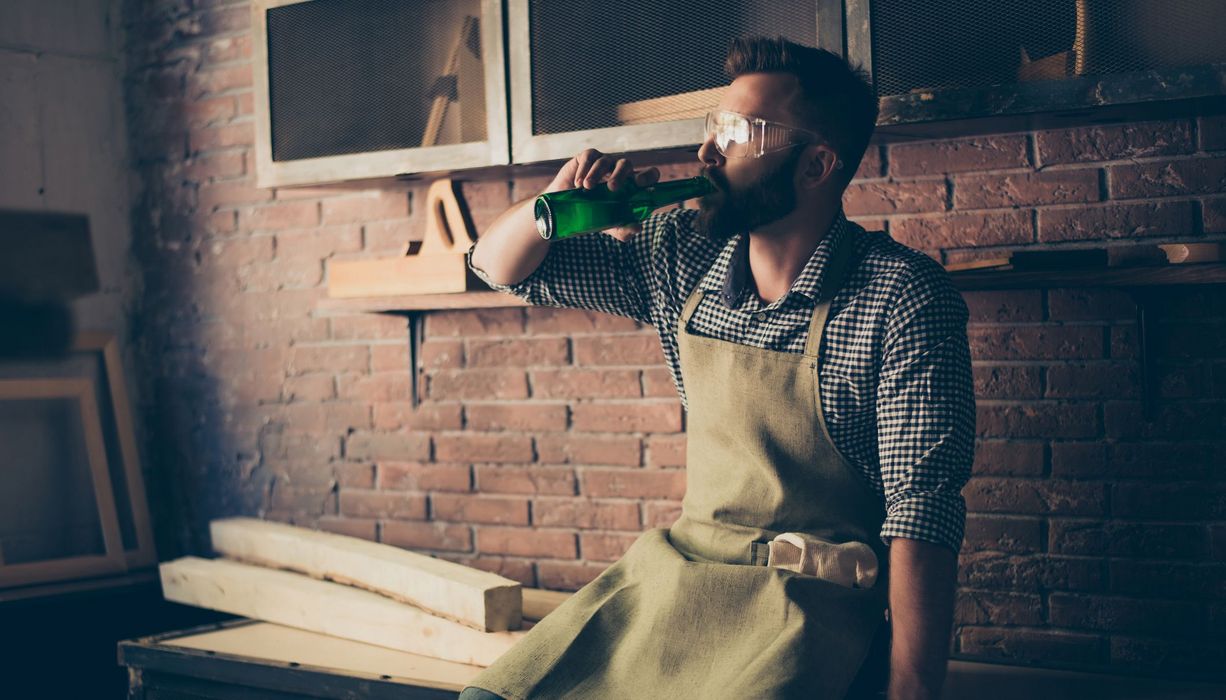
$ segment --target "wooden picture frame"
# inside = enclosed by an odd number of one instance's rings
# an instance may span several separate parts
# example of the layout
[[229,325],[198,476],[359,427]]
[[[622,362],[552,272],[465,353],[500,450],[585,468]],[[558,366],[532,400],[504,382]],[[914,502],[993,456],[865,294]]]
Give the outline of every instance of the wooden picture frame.
[[74,400],[79,407],[85,448],[104,549],[104,554],[72,556],[55,559],[0,565],[0,587],[20,586],[83,577],[123,572],[127,566],[108,467],[95,387],[91,380],[80,378],[31,378],[27,379],[0,379],[0,401],[63,399]]

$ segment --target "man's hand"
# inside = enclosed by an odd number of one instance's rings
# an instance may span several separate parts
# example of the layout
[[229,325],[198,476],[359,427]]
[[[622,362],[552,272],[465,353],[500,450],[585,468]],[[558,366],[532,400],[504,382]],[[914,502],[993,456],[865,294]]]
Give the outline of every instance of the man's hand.
[[[619,192],[628,188],[649,186],[659,181],[660,171],[654,167],[636,173],[630,159],[603,154],[595,149],[585,149],[564,165],[546,191],[551,192],[575,188],[591,189],[602,183],[606,183],[611,192]],[[611,229],[605,232],[624,242],[640,230],[642,226],[636,225]]]
[[957,554],[947,547],[917,540],[896,537],[891,539],[889,559],[890,568],[889,597],[892,639],[888,700],[934,700],[940,696],[945,676],[949,650],[957,569]]

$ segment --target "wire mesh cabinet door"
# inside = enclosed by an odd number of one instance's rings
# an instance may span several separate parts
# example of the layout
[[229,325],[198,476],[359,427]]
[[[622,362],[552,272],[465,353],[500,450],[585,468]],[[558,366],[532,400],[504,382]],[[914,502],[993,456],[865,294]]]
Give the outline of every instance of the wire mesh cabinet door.
[[[609,152],[638,151],[692,147],[701,143],[703,115],[718,103],[727,81],[722,64],[731,38],[746,35],[782,36],[804,45],[819,46],[819,36],[832,43],[841,39],[842,0],[672,0],[666,3],[643,0],[602,0],[598,2],[574,2],[570,0],[508,0],[508,37],[511,97],[512,162],[529,163],[567,158],[588,146]],[[834,7],[830,13],[819,13],[819,7]]]
[[263,187],[388,178],[403,174],[467,169],[509,163],[502,0],[255,0],[252,6],[254,67],[257,183]]

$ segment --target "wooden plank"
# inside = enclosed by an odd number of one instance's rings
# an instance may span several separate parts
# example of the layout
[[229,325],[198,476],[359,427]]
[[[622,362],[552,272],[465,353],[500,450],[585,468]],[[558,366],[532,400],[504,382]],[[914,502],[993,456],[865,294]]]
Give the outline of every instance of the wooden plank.
[[404,311],[515,307],[530,306],[527,302],[515,296],[494,291],[471,291],[460,294],[442,294],[383,296],[346,299],[322,299],[317,303],[317,308],[328,311],[336,311],[349,313],[358,311],[387,313]]
[[523,617],[528,620],[539,621],[572,596],[573,593],[531,588],[523,588]]
[[617,115],[619,123],[626,125],[632,125],[703,117],[717,106],[726,88],[722,86],[708,89],[621,104],[617,106]]
[[522,606],[521,584],[494,574],[387,545],[341,535],[248,518],[214,520],[210,527],[214,550],[220,554],[246,562],[296,571],[318,578],[349,584],[422,608],[432,613],[486,632],[520,629]]
[[480,672],[481,667],[424,656],[265,622],[253,623],[179,637],[161,642],[167,645],[258,659],[318,667],[340,674],[352,675],[356,672],[386,679],[391,682],[459,691]]
[[228,560],[210,560],[186,557],[159,565],[164,597],[171,601],[241,615],[333,636],[466,664],[488,666],[524,636],[526,632],[482,632],[381,595],[342,584],[316,580],[300,574],[261,567]]
[[461,293],[474,286],[463,256],[419,256],[412,255],[397,258],[373,260],[330,261],[328,267],[328,294],[335,298],[348,298],[418,294]]

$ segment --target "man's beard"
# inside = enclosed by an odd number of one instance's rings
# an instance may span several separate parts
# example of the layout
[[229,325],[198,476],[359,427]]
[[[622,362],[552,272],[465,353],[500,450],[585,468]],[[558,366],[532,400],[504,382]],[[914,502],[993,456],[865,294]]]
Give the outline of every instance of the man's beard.
[[794,149],[793,153],[775,169],[749,187],[739,190],[733,188],[719,171],[705,169],[705,173],[717,186],[717,191],[702,198],[696,222],[696,229],[708,238],[717,242],[724,242],[733,236],[774,222],[793,212],[796,206],[796,197],[793,184],[793,173],[803,149]]

